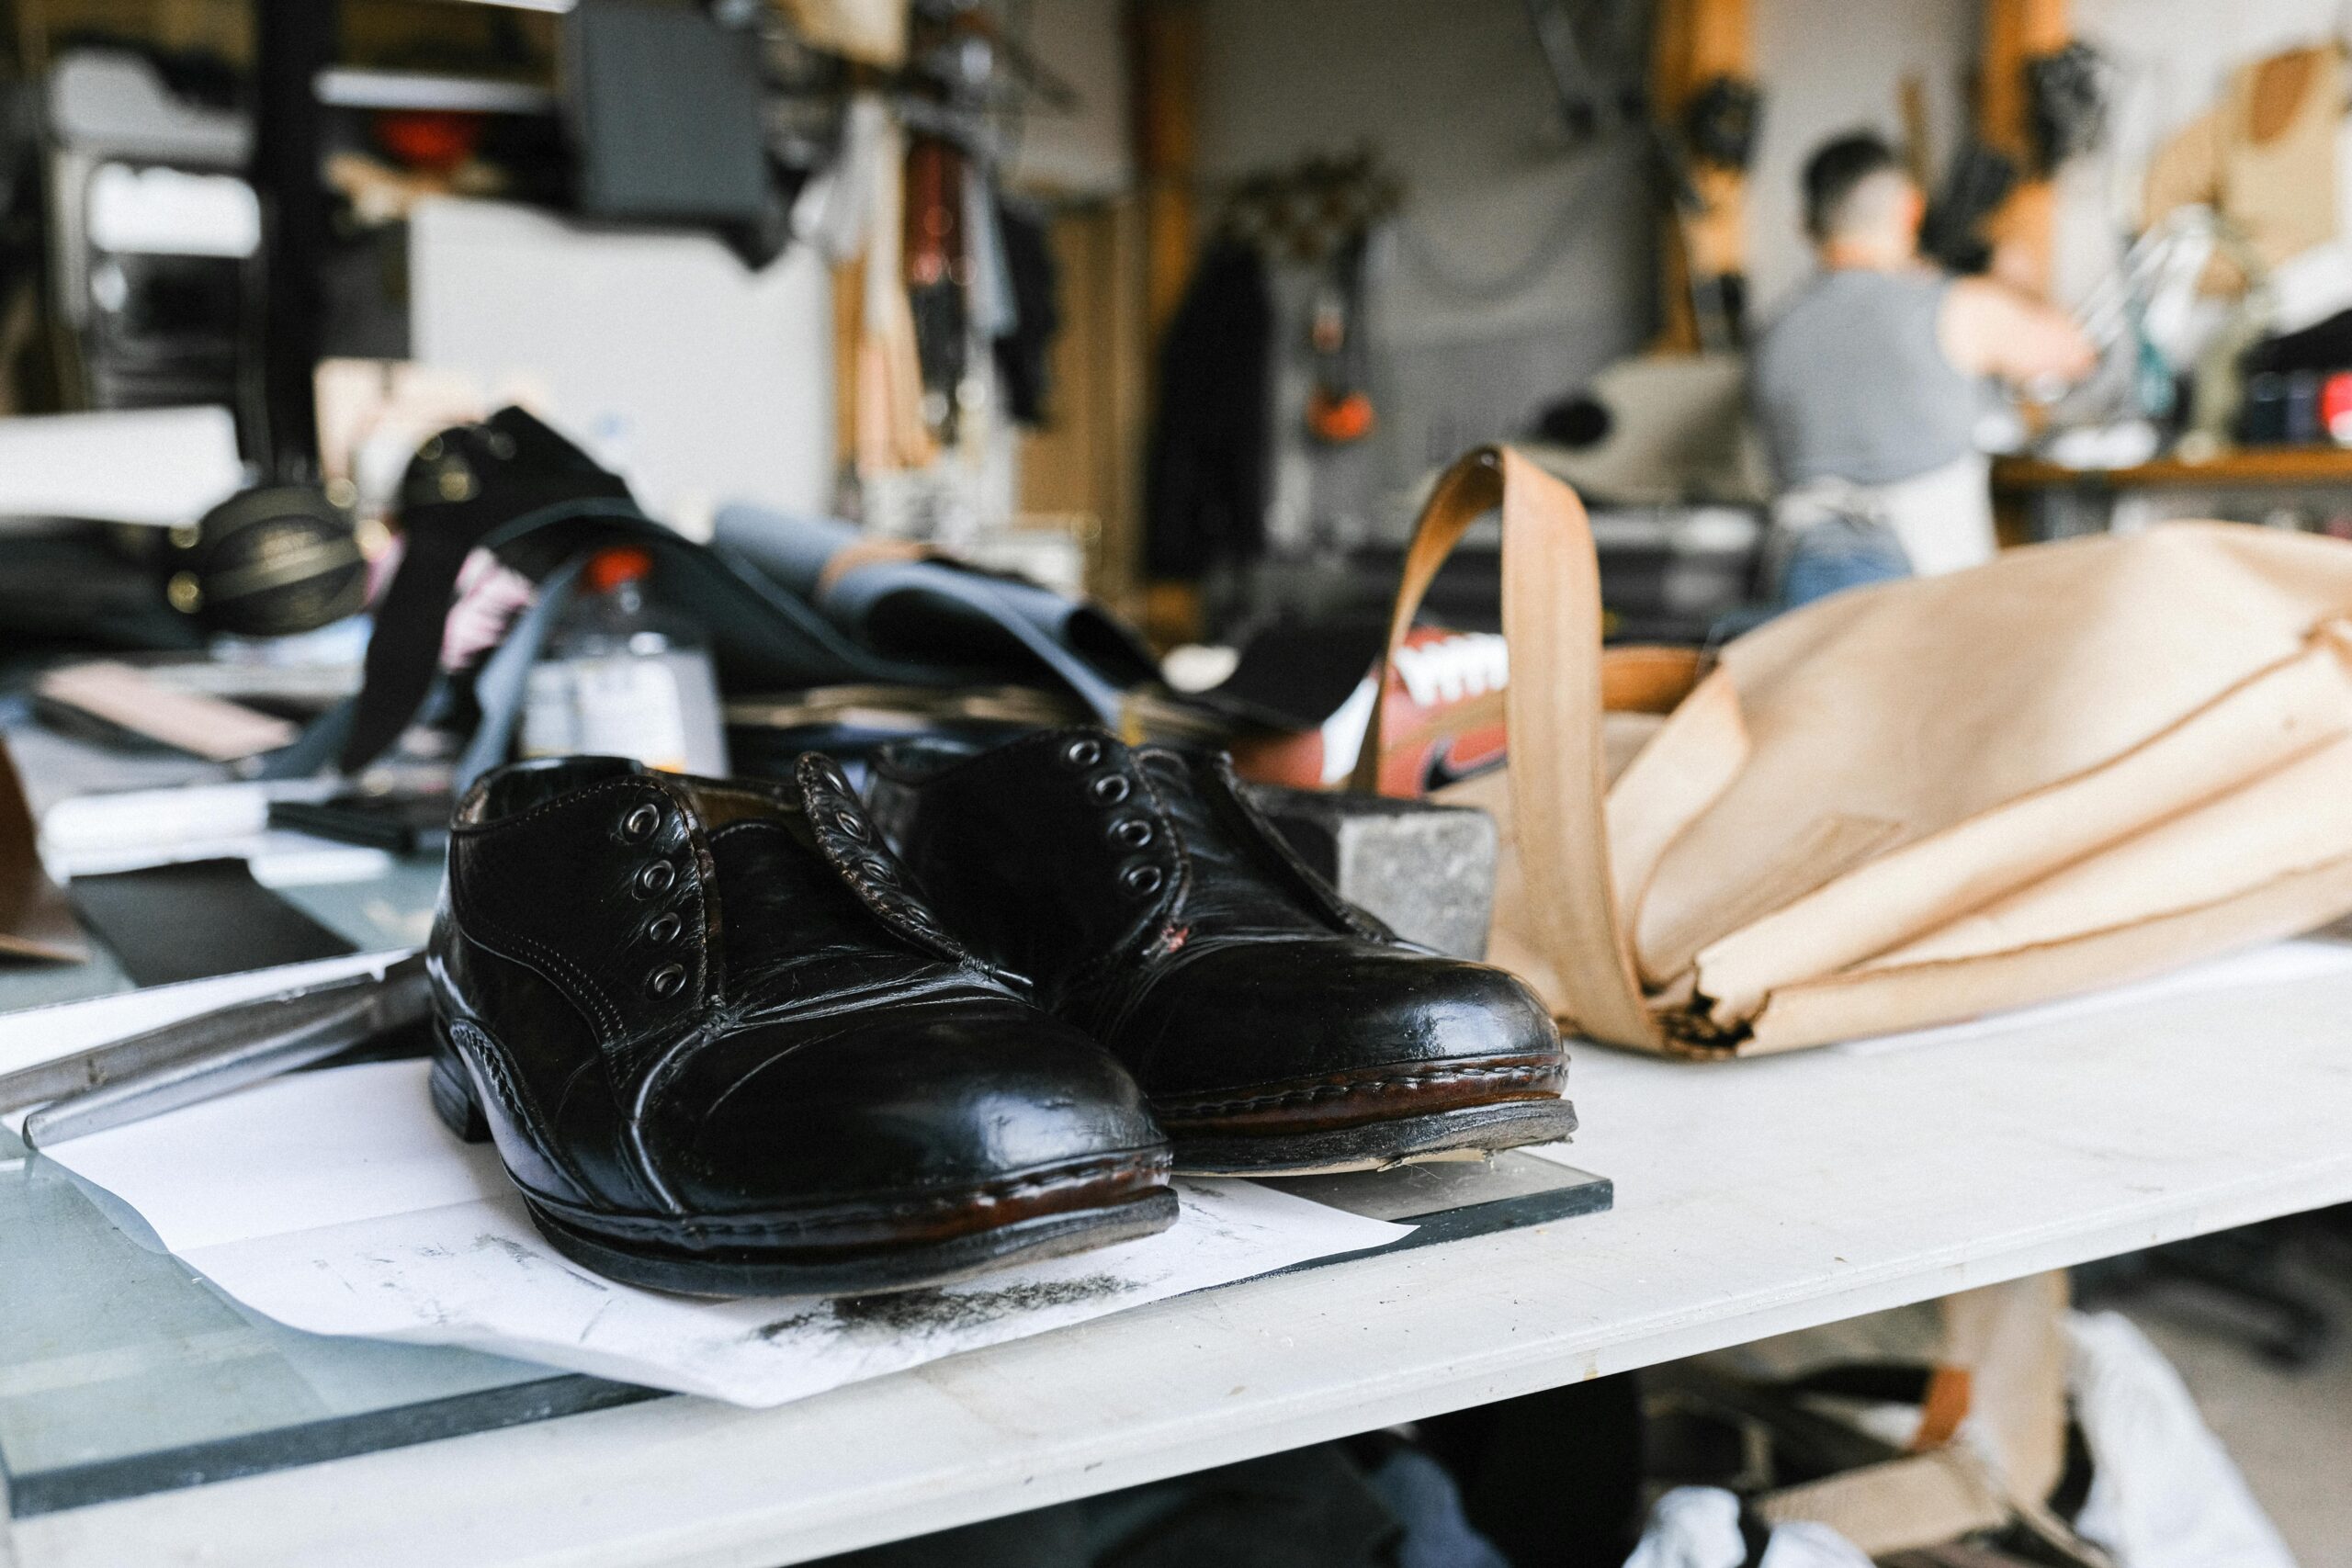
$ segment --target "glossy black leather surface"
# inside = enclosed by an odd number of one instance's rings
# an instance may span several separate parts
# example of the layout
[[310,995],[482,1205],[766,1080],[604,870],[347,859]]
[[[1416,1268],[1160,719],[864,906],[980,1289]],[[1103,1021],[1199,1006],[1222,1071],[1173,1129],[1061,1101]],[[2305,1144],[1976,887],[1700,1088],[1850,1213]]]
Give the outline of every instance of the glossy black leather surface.
[[839,1245],[887,1245],[908,1214],[934,1228],[987,1224],[981,1195],[1099,1173],[1131,1177],[1164,1158],[1164,1144],[1130,1078],[1094,1042],[1015,997],[940,928],[831,764],[811,756],[778,785],[683,779],[599,758],[517,765],[488,775],[459,809],[431,956],[438,1011],[507,1166],[535,1204],[604,1231],[691,1237],[723,1232],[729,1216],[765,1223],[769,1239],[803,1230]]
[[1040,1004],[1104,1042],[1136,1076],[1172,1132],[1171,1113],[1294,1110],[1331,1118],[1411,1114],[1431,1103],[1557,1094],[1564,1062],[1557,1029],[1534,994],[1501,969],[1444,957],[1400,941],[1308,871],[1244,797],[1222,755],[1159,747],[1129,748],[1100,729],[1045,732],[979,754],[914,742],[884,752],[868,791],[876,815],[953,930],[985,957],[1025,976]]

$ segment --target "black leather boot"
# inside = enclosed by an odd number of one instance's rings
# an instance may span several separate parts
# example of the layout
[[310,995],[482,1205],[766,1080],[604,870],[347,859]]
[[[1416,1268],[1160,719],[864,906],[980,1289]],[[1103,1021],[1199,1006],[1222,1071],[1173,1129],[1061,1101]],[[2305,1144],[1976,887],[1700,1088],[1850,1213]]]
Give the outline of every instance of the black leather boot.
[[1125,745],[1098,728],[1037,734],[979,754],[943,743],[906,742],[884,751],[869,792],[876,813],[943,916],[987,958],[1027,977],[1040,1004],[1104,1043],[1140,1081],[1184,1172],[1266,1174],[1354,1169],[1558,1139],[1574,1129],[1560,1035],[1540,999],[1504,970],[1441,956],[1399,940],[1309,872],[1242,795],[1222,754]]
[[1129,1077],[1088,1037],[1020,1000],[951,938],[915,894],[833,764],[806,754],[787,784],[723,782],[663,775],[610,758],[521,764],[488,774],[458,807],[430,958],[441,1044],[431,1078],[437,1108],[466,1136],[492,1136],[541,1231],[565,1255],[617,1280],[695,1293],[849,1293],[916,1285],[1158,1232],[1176,1218],[1167,1146]]

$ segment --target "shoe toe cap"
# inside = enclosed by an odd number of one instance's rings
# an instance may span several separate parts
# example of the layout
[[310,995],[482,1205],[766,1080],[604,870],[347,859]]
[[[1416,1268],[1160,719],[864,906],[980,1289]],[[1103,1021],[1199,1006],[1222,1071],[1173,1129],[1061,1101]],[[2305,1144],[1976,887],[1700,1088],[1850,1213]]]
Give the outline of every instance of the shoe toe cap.
[[1540,999],[1516,976],[1489,965],[1364,943],[1259,943],[1238,944],[1203,955],[1160,982],[1136,1010],[1118,1046],[1155,1097],[1382,1071],[1561,1055],[1559,1031]]
[[1092,1041],[1032,1009],[989,998],[970,1005],[899,1009],[753,1030],[704,1047],[663,1090],[658,1146],[646,1151],[677,1200],[705,1212],[761,1212],[905,1193],[957,1191],[1088,1162],[1144,1164],[1164,1154],[1164,1142],[1132,1079]]

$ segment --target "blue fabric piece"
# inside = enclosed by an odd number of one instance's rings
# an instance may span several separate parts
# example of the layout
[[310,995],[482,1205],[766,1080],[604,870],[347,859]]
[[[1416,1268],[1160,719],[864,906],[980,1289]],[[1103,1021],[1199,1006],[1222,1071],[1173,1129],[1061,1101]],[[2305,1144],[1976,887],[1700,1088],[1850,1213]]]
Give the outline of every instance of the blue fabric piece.
[[824,568],[840,551],[865,536],[840,520],[794,515],[739,503],[720,509],[715,523],[714,547],[732,552],[785,590],[814,605],[829,624],[876,652],[1012,672],[1039,666],[1081,700],[1102,724],[1119,727],[1122,690],[1157,673],[1147,650],[1099,609],[1041,588],[933,559],[880,559],[852,567],[829,582],[822,581]]
[[1367,1478],[1370,1488],[1396,1517],[1405,1531],[1396,1547],[1397,1568],[1511,1568],[1506,1559],[1466,1518],[1457,1485],[1450,1472],[1430,1455],[1416,1448],[1400,1448]]
[[529,675],[591,557],[583,552],[541,581],[535,601],[515,617],[498,647],[482,664],[475,679],[475,699],[481,714],[476,730],[456,767],[452,793],[461,796],[481,775],[506,761],[525,704]]

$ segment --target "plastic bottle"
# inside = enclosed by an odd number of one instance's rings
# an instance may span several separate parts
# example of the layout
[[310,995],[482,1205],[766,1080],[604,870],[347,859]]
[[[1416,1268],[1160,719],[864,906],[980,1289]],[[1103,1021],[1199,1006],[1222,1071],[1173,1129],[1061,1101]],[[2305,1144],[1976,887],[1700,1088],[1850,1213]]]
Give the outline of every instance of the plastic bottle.
[[529,672],[520,747],[524,756],[600,755],[628,757],[661,770],[722,777],[727,772],[723,719],[711,660],[695,628],[651,609],[643,591],[652,562],[645,550],[615,547],[594,555],[582,573],[577,595],[559,617],[541,660]]

